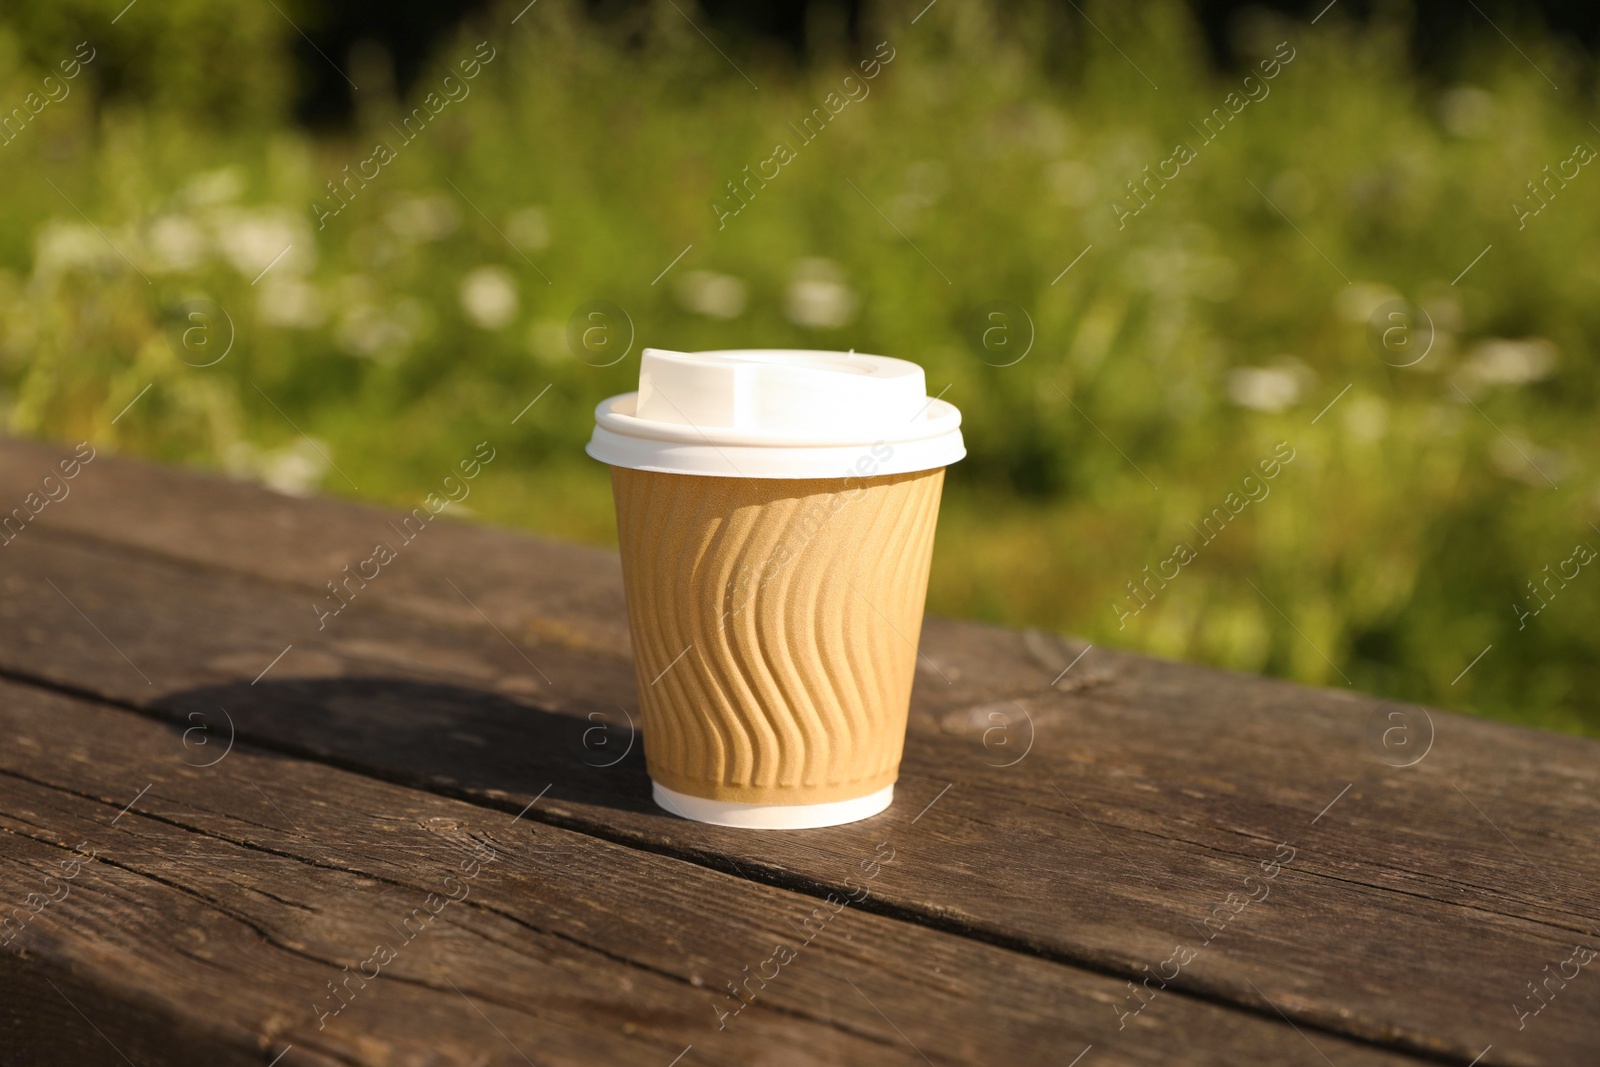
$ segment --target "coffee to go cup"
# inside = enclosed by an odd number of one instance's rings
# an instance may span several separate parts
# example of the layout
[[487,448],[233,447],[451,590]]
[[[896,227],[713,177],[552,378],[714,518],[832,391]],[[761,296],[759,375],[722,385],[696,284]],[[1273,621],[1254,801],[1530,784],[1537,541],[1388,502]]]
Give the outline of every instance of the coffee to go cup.
[[687,819],[730,826],[781,829],[835,825],[866,818],[889,807],[901,758],[944,469],[965,455],[957,408],[927,395],[923,370],[909,361],[872,355],[793,350],[738,350],[689,353],[644,349],[638,391],[602,401],[587,453],[610,466],[647,764],[657,804]]

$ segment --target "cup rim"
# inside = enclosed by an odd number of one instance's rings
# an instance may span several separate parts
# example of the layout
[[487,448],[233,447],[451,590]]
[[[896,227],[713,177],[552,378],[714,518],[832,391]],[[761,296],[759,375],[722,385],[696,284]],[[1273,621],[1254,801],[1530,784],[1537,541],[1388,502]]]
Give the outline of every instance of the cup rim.
[[960,410],[940,398],[930,398],[923,417],[905,423],[904,428],[872,434],[862,431],[848,432],[822,440],[811,434],[791,434],[755,433],[747,430],[642,419],[635,415],[639,393],[634,391],[604,399],[595,408],[596,424],[620,435],[650,441],[721,444],[754,447],[797,448],[822,448],[879,443],[894,443],[938,437],[958,429],[961,422]]

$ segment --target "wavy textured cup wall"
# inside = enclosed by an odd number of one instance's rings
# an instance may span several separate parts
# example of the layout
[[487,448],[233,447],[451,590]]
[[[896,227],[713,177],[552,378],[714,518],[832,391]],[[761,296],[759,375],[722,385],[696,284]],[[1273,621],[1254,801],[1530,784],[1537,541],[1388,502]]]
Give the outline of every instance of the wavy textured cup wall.
[[903,743],[944,470],[857,479],[754,479],[687,476],[611,468],[649,774],[667,788],[708,799],[771,804],[821,803],[869,795],[896,781]]

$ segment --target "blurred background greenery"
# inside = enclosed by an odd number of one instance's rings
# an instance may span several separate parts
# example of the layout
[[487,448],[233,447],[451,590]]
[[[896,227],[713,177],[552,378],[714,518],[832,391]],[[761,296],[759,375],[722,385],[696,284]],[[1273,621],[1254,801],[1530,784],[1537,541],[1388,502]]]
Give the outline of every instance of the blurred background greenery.
[[[471,501],[477,519],[603,544],[615,539],[607,472],[582,453],[597,400],[634,387],[640,347],[847,347],[915,359],[964,415],[969,457],[950,472],[930,592],[931,611],[1080,634],[1091,641],[1600,736],[1599,567],[1548,583],[1583,544],[1600,547],[1594,338],[1600,334],[1600,175],[1574,162],[1537,202],[1527,185],[1599,141],[1591,62],[1575,43],[1495,8],[1419,71],[1416,16],[1402,4],[1362,17],[1248,11],[1231,19],[1224,62],[1189,6],[973,2],[810,9],[802,49],[723,29],[686,0],[598,13],[564,0],[475,6],[413,57],[365,40],[312,53],[321,16],[313,4],[112,3],[54,0],[0,13],[5,199],[0,205],[0,416],[8,433],[62,439],[256,479],[285,492],[335,494],[412,506],[473,442],[489,438],[501,454]],[[1369,340],[1369,319],[1391,299],[1412,300],[1433,322],[1431,348],[1412,366]],[[1295,457],[1210,545],[1192,532],[1281,441]],[[880,45],[893,57],[809,144],[791,129]],[[1294,56],[1209,144],[1195,129],[1262,59]],[[595,301],[612,302],[615,364],[570,342],[574,312]],[[718,228],[728,183],[769,158],[783,141],[797,156]],[[1197,153],[1134,217],[1128,185],[1181,141]],[[1198,554],[1134,616],[1128,590],[1183,540]],[[383,141],[395,155],[331,218],[314,208]],[[348,82],[349,113],[308,104],[307,78]],[[395,129],[432,91],[447,101],[411,141]],[[982,339],[993,302],[1013,304],[1005,333]]]

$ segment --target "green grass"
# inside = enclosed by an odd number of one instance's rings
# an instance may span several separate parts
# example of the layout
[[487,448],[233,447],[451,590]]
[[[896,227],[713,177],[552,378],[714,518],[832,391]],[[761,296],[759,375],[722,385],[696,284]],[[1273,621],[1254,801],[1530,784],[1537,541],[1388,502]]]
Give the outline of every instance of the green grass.
[[[856,58],[828,46],[805,67],[723,43],[754,87],[665,4],[622,32],[596,30],[549,0],[509,27],[515,4],[447,43],[404,105],[384,94],[382,65],[364,59],[360,132],[336,138],[309,135],[284,119],[287,29],[264,23],[252,37],[209,26],[184,47],[213,50],[176,89],[122,45],[123,82],[162,88],[96,105],[87,80],[2,149],[11,181],[0,211],[0,377],[7,428],[257,477],[282,487],[413,504],[480,439],[501,451],[471,500],[483,520],[604,544],[614,539],[606,470],[582,455],[597,400],[633,387],[640,347],[847,347],[915,359],[964,415],[969,458],[951,471],[930,592],[932,611],[1066,631],[1111,645],[1435,704],[1543,727],[1600,735],[1599,579],[1587,565],[1520,629],[1514,602],[1584,541],[1600,548],[1596,421],[1600,176],[1587,164],[1522,229],[1511,205],[1529,181],[1599,139],[1581,88],[1589,74],[1528,26],[1514,36],[1563,93],[1492,33],[1459,57],[1460,75],[1427,81],[1409,70],[1401,25],[1254,21],[1242,52],[1265,60],[1284,41],[1294,57],[1210,144],[1192,129],[1244,81],[1206,67],[1189,17],[1176,5],[1088,8],[1117,51],[1073,13],[972,4],[878,11],[865,39],[890,42],[894,59],[808,144],[789,128],[838,89]],[[311,206],[346,164],[356,164],[483,39],[497,51],[469,87],[318,232]],[[1426,359],[1403,369],[1378,360],[1366,338],[1369,313],[1390,297],[1425,307],[1437,332]],[[608,368],[578,360],[566,342],[573,310],[598,299],[626,308],[636,335],[629,357]],[[234,345],[215,365],[173,343],[172,309],[199,298],[227,311]],[[981,308],[996,300],[1027,309],[1036,340],[1014,366],[975,344]],[[1282,441],[1295,456],[1209,545],[1191,531]],[[0,80],[5,101],[21,102],[57,50],[55,28],[23,27],[0,43],[23,64]],[[796,156],[720,230],[712,203],[781,140]],[[1184,141],[1194,158],[1121,229],[1111,201]],[[1198,551],[1145,609],[1120,619],[1116,604],[1182,540]],[[267,89],[258,100],[226,81],[228,48]],[[830,317],[794,313],[800,280]],[[338,468],[327,470],[289,422],[316,438]],[[508,281],[517,300],[509,315],[491,305]],[[475,319],[461,299],[467,279],[484,303]],[[286,243],[295,247],[258,282],[251,281]]]

